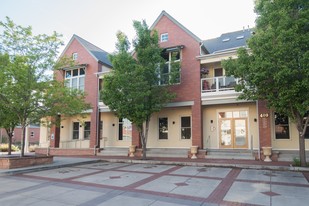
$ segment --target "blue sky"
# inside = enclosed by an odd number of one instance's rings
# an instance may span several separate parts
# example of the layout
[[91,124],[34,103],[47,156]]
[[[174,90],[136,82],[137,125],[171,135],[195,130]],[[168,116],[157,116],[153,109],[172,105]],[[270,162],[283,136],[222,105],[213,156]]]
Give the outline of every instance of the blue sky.
[[34,33],[39,34],[45,33],[50,34],[54,31],[63,34],[63,40],[66,44],[74,33],[105,50],[111,52],[115,50],[116,32],[120,30],[127,34],[130,40],[134,37],[134,30],[132,24],[132,20],[145,20],[150,27],[163,9],[167,12],[195,34],[202,39],[207,39],[216,37],[223,33],[233,31],[240,30],[244,27],[253,27],[256,16],[254,12],[254,0],[150,0],[57,0],[0,0],[0,21],[4,21],[6,16],[10,17],[16,24],[24,26],[32,26]]

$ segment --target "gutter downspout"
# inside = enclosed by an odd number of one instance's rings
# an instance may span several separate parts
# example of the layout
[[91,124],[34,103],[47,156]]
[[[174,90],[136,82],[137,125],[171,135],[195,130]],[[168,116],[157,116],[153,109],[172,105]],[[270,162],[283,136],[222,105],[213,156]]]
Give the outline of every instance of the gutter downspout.
[[260,144],[260,138],[259,123],[259,116],[258,111],[259,113],[258,108],[258,100],[256,100],[256,107],[257,121],[258,135],[258,159],[260,160],[261,159]]

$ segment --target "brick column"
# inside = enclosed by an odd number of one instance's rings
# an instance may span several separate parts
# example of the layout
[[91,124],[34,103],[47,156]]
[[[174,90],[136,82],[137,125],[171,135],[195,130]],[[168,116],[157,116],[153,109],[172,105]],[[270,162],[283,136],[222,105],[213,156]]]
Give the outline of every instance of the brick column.
[[50,147],[55,148],[59,148],[60,140],[60,128],[55,125],[54,124],[51,128],[50,133]]
[[271,112],[267,107],[267,103],[264,101],[260,101],[259,99],[258,103],[258,107],[259,125],[259,131],[260,147],[269,147],[273,146],[271,144]]
[[199,101],[195,101],[193,106],[192,107],[192,146],[198,146],[199,150],[203,148],[203,143],[202,126],[202,109],[201,102]]
[[141,148],[141,141],[139,135],[139,133],[135,125],[132,125],[132,145],[136,145],[138,147],[136,148]]

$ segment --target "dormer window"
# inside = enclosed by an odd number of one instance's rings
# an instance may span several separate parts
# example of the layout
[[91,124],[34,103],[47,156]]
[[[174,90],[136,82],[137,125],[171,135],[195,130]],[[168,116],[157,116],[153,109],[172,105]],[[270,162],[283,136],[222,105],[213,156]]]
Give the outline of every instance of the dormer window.
[[168,41],[168,33],[163,33],[165,34],[161,34],[161,42],[165,42]]
[[78,56],[78,53],[73,53],[72,55],[72,59],[75,60],[77,60]]

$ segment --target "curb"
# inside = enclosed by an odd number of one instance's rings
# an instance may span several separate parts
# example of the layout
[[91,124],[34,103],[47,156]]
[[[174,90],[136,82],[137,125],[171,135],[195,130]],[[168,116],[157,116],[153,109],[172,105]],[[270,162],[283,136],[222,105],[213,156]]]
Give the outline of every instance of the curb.
[[102,161],[101,159],[97,159],[95,160],[84,161],[82,162],[70,163],[55,165],[51,164],[47,165],[42,165],[33,167],[23,168],[19,168],[3,171],[0,170],[0,176],[12,175],[25,173],[34,172],[51,169],[55,169],[64,167],[75,166],[85,164],[96,163]]
[[150,160],[140,160],[120,159],[101,159],[108,162],[119,163],[123,163],[144,164],[151,164],[172,165],[187,166],[208,167],[217,167],[230,168],[249,169],[264,170],[285,171],[286,171],[309,172],[309,168],[295,167],[291,166],[280,166],[262,165],[258,165],[238,164],[232,164],[224,163],[226,164],[218,163],[212,163],[194,162],[190,162],[170,161]]

